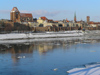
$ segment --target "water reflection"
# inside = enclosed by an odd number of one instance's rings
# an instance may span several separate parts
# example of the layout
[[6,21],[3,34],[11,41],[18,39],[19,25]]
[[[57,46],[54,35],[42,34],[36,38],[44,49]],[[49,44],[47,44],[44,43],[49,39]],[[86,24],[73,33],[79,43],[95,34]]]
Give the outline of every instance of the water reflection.
[[[80,44],[84,44],[91,43],[91,44],[99,42],[100,40],[96,40],[90,39],[92,40],[74,40],[60,41],[56,41],[42,42],[44,41],[40,42],[27,43],[19,44],[1,44],[0,47],[0,53],[11,53],[12,54],[12,58],[15,63],[18,59],[17,57],[21,55],[19,54],[25,54],[26,53],[32,55],[34,51],[38,51],[40,55],[45,54],[50,51],[54,51],[52,50],[59,48],[63,48],[63,50],[66,50],[72,48],[72,45],[74,48],[74,45]],[[76,50],[76,47],[75,48]]]
[[[77,62],[79,65],[79,62],[85,62],[81,59],[87,59],[85,58],[87,54],[90,54],[88,53],[83,52],[90,49],[91,51],[91,46],[88,45],[92,44],[96,44],[100,42],[100,40],[92,40],[94,39],[88,40],[81,40],[77,39],[79,40],[69,40],[63,41],[65,40],[59,41],[48,41],[32,42],[28,42],[21,44],[1,44],[0,47],[0,57],[1,58],[3,59],[3,57],[2,58],[1,56],[3,56],[3,54],[5,54],[5,56],[9,57],[10,55],[10,58],[8,58],[9,61],[7,62],[15,64],[13,66],[17,65],[21,66],[16,69],[19,69],[21,67],[22,69],[23,65],[20,63],[24,63],[24,67],[26,65],[28,64],[27,68],[30,64],[30,68],[29,68],[30,70],[32,65],[33,66],[35,70],[37,68],[35,67],[41,68],[40,70],[40,72],[42,68],[45,67],[44,69],[46,70],[48,68],[44,66],[41,66],[40,63],[43,65],[44,65],[48,66],[48,64],[49,64],[53,65],[48,67],[53,68],[51,67],[59,65],[60,63],[64,65],[64,68],[66,64],[67,65],[67,69],[66,70],[71,68],[68,68],[69,65],[71,65],[71,66],[75,64],[75,62]],[[41,60],[40,57],[41,56],[47,57],[47,60],[46,58]],[[76,57],[78,59],[76,60],[80,60],[82,61],[75,61]],[[84,54],[85,57],[84,58],[82,54]],[[55,62],[50,62],[50,61],[54,61]],[[11,58],[11,62],[9,59]],[[57,57],[54,56],[57,55]],[[0,62],[3,63],[3,61]],[[5,62],[4,66],[6,64]],[[49,70],[48,74],[50,72]],[[65,55],[63,54],[66,53]],[[73,57],[68,57],[71,56]],[[11,64],[10,67],[12,66]],[[96,49],[95,47],[94,49]],[[92,58],[91,60],[93,60]],[[55,65],[56,63],[57,65]],[[62,66],[61,64],[60,66]],[[3,67],[2,65],[1,67]],[[53,67],[55,68],[57,67]],[[42,74],[44,75],[44,73]],[[38,73],[37,75],[39,75]],[[80,57],[82,58],[79,58]],[[50,60],[51,59],[53,60]],[[57,62],[58,61],[60,62]],[[67,63],[64,63],[65,62]]]

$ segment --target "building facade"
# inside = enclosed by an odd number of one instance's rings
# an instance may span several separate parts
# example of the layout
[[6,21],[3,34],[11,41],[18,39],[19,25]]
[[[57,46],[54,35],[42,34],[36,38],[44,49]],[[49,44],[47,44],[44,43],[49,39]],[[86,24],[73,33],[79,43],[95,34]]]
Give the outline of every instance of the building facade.
[[20,13],[20,11],[16,8],[18,7],[15,7],[11,10],[10,15],[10,20],[14,22],[33,22],[33,17],[31,13]]
[[90,23],[90,18],[91,17],[87,16],[87,23]]

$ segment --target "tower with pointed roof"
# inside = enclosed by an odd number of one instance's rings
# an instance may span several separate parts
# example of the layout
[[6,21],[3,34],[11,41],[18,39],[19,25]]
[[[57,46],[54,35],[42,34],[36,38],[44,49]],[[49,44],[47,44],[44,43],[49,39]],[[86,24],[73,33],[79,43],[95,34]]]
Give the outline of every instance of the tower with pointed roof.
[[76,11],[74,14],[74,22],[76,22]]

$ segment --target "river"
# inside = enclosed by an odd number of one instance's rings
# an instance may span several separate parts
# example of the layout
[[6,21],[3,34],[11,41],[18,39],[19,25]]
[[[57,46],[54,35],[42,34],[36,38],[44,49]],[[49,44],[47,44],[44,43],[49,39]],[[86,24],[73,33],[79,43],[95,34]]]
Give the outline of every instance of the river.
[[0,44],[0,75],[66,75],[68,74],[67,71],[74,68],[78,67],[82,67],[86,64],[98,62],[100,62],[100,40],[92,40],[94,39],[84,40],[78,39],[76,40],[61,40],[39,41],[30,42],[20,43],[12,43]]

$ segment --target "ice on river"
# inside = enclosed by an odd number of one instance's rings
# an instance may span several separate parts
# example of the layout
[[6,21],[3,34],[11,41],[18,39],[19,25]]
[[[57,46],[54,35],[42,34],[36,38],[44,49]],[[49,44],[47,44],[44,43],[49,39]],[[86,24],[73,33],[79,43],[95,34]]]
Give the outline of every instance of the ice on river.
[[75,68],[68,71],[66,71],[70,74],[68,75],[100,75],[100,63],[96,63],[98,64],[86,65],[85,64],[85,68]]

